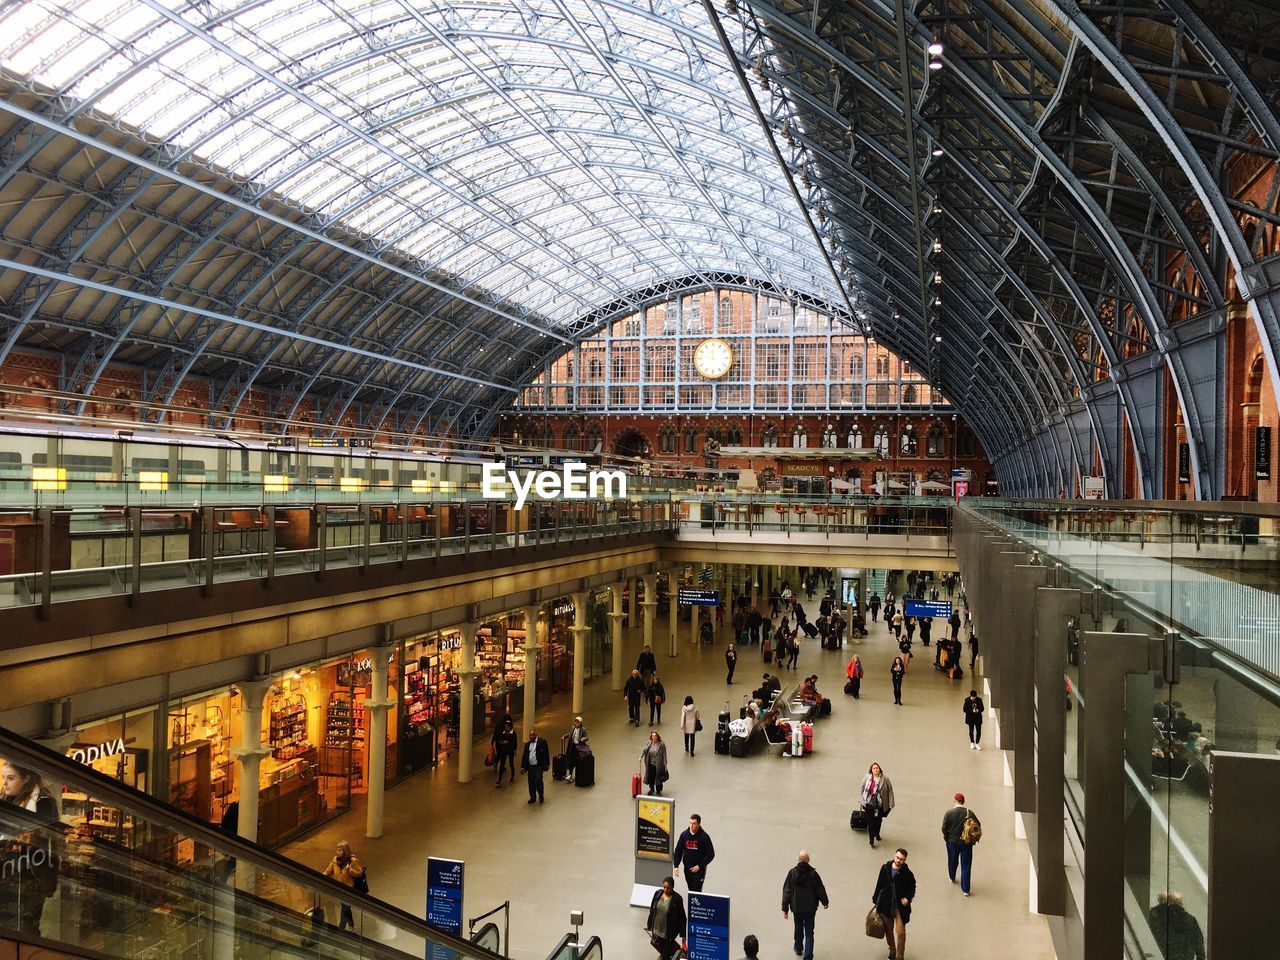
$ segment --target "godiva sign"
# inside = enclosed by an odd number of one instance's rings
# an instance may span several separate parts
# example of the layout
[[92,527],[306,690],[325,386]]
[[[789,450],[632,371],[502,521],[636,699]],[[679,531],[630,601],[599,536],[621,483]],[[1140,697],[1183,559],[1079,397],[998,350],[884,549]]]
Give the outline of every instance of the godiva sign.
[[627,477],[622,471],[590,470],[581,462],[565,462],[558,470],[508,470],[504,463],[487,463],[482,466],[482,496],[486,499],[508,499],[514,492],[516,509],[522,509],[531,494],[542,500],[573,500],[626,498],[627,494]]

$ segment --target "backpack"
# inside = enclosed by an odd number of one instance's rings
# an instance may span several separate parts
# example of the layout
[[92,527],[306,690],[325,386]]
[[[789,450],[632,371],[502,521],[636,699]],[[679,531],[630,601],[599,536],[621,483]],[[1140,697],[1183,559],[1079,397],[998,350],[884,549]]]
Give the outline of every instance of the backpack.
[[975,845],[980,841],[982,834],[982,829],[980,824],[972,815],[970,810],[966,809],[966,817],[963,824],[962,833],[962,842],[969,845]]

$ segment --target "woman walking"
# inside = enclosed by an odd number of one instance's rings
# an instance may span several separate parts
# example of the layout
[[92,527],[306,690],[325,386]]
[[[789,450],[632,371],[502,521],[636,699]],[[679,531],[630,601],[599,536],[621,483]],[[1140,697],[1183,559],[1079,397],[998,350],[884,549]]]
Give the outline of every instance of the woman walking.
[[[368,886],[363,865],[354,856],[348,841],[343,840],[338,842],[335,855],[325,869],[323,875],[332,878],[348,888],[368,894]],[[349,928],[356,929],[351,907],[345,903],[341,904],[339,930]]]
[[854,699],[860,699],[860,686],[863,673],[863,668],[859,656],[854,655],[847,667],[847,674],[850,686],[850,693]]
[[902,705],[901,694],[902,696],[902,684],[906,669],[904,662],[902,657],[895,657],[891,668],[891,672],[894,694],[894,701],[895,705]]
[[872,763],[861,785],[860,796],[861,806],[867,817],[869,843],[872,848],[880,838],[882,820],[887,817],[894,805],[894,795],[891,783],[885,775],[878,763]]
[[968,730],[970,750],[981,750],[980,744],[983,718],[985,707],[976,690],[971,690],[963,705],[965,720]]
[[657,724],[661,723],[662,706],[665,701],[665,690],[658,675],[655,673],[650,676],[650,681],[646,689],[646,698],[649,704],[649,727],[655,726],[655,713]]
[[684,744],[685,752],[691,756],[695,755],[695,737],[701,722],[699,712],[694,703],[692,695],[687,695],[682,708],[680,724],[684,737]]
[[649,787],[649,795],[654,796],[660,793],[664,783],[669,777],[667,766],[667,753],[666,746],[657,730],[651,732],[640,758],[644,775],[644,781]]
[[905,619],[901,611],[896,611],[892,620],[892,629],[895,639],[901,638]]
[[661,889],[654,893],[646,923],[646,930],[649,934],[651,946],[656,950],[660,960],[671,960],[681,949],[686,936],[686,916],[682,898],[674,889],[674,878],[668,876],[662,880]]

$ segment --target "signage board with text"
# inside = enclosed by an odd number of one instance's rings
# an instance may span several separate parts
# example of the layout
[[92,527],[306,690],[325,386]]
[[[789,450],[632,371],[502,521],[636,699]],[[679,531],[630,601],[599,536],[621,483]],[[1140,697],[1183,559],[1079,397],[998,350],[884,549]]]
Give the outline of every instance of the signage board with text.
[[[427,868],[426,920],[429,926],[457,936],[462,936],[463,919],[464,861],[429,856]],[[457,952],[442,945],[428,941],[427,960],[451,960],[458,956]]]
[[943,619],[949,619],[952,613],[952,603],[948,601],[937,601],[907,598],[903,602],[903,615],[909,617],[927,617]]
[[679,588],[678,593],[678,604],[690,606],[717,606],[719,602],[719,591],[689,588]]
[[728,897],[689,891],[687,916],[688,936],[687,960],[730,960],[730,901]]
[[1271,448],[1272,430],[1271,426],[1257,426],[1255,430],[1255,479],[1268,481],[1271,477],[1271,465],[1272,453]]

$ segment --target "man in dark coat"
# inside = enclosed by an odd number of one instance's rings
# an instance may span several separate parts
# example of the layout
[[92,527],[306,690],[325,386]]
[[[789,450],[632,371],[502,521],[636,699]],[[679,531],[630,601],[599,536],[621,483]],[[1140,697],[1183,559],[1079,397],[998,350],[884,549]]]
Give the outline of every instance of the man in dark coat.
[[747,621],[747,626],[749,631],[751,644],[756,644],[760,642],[760,630],[763,623],[763,618],[757,608],[752,606],[748,612]]
[[701,827],[701,816],[695,813],[690,818],[688,828],[682,832],[677,840],[673,854],[673,872],[678,877],[680,866],[684,866],[687,886],[690,891],[700,892],[705,881],[706,869],[715,857],[714,847],[708,834]]
[[624,698],[627,702],[630,722],[638,727],[640,723],[640,708],[641,700],[645,690],[645,683],[640,674],[639,670],[633,670],[623,689]]
[[825,909],[829,908],[829,900],[820,875],[810,864],[808,851],[800,850],[798,857],[798,862],[788,873],[784,881],[782,897],[782,912],[785,920],[789,912],[794,915],[794,950],[797,956],[803,956],[803,960],[813,960],[815,913],[819,904]]
[[653,653],[650,645],[645,645],[639,657],[635,668],[641,675],[643,679],[647,681],[648,677],[656,672],[656,659]]
[[1204,937],[1197,919],[1184,908],[1181,894],[1163,891],[1158,897],[1158,902],[1149,912],[1148,923],[1165,960],[1206,960]]
[[910,921],[912,901],[916,892],[916,880],[906,862],[908,854],[904,848],[897,848],[892,859],[880,868],[873,896],[873,903],[877,911],[885,921],[885,935],[891,960],[901,956],[905,957],[906,925]]
[[543,774],[550,766],[550,757],[549,748],[546,741],[538,737],[534,729],[530,729],[529,738],[521,753],[521,768],[528,776],[529,804],[544,802]]
[[878,620],[879,613],[881,605],[881,599],[877,592],[873,592],[868,602],[868,607],[871,614],[871,618],[873,622]]

